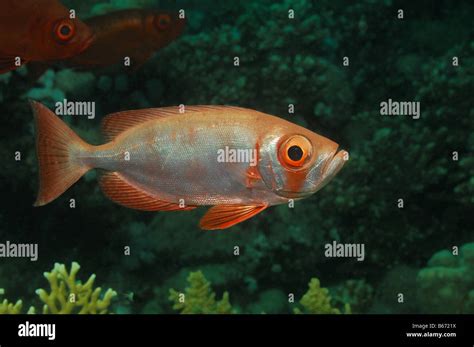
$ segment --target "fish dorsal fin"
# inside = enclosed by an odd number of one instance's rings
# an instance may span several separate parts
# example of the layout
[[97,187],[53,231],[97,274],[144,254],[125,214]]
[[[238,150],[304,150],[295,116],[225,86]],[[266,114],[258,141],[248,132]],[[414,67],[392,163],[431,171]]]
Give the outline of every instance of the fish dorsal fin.
[[261,212],[269,206],[267,205],[221,205],[210,208],[200,221],[200,227],[205,230],[225,229],[244,221],[252,217]]
[[107,115],[102,122],[102,130],[103,134],[109,141],[114,139],[118,135],[123,132],[140,124],[153,120],[179,114],[179,110],[178,107],[168,107],[164,108],[153,108],[137,110],[134,110],[119,112]]
[[178,204],[156,199],[132,184],[120,174],[116,172],[105,172],[100,179],[100,185],[105,195],[113,201],[123,206],[137,210],[148,211],[165,211],[188,210],[194,209],[196,206],[188,206],[182,207]]
[[246,113],[253,112],[259,112],[253,110],[235,106],[221,105],[197,105],[193,106],[189,105],[190,106],[186,105],[185,108],[185,113],[194,113],[217,112],[242,112]]
[[135,126],[149,121],[176,115],[181,116],[192,113],[219,112],[250,112],[250,110],[238,107],[228,106],[201,106],[184,106],[184,112],[180,112],[183,110],[178,106],[158,108],[153,108],[127,111],[119,112],[107,115],[102,122],[102,131],[107,140],[110,141],[123,132]]

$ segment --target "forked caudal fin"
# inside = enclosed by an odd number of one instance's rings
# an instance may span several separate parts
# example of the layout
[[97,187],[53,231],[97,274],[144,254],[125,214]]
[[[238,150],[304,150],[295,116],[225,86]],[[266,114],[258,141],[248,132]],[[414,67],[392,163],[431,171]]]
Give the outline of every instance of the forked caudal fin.
[[34,115],[36,126],[36,146],[39,170],[39,189],[37,199],[34,206],[41,206],[46,204],[57,198],[82,177],[91,168],[81,162],[78,158],[78,154],[88,150],[91,146],[81,139],[59,118],[50,110],[45,106],[38,102],[30,101]]

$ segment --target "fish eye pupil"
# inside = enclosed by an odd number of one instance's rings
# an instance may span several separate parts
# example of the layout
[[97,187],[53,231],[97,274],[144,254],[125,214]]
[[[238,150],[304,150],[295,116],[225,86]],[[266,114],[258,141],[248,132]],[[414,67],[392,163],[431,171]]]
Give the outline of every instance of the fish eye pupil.
[[66,36],[68,36],[71,32],[71,28],[67,25],[62,25],[60,29],[60,31],[61,35]]
[[167,30],[169,27],[171,23],[171,18],[167,15],[159,15],[154,18],[154,24],[158,30]]
[[293,161],[300,161],[303,156],[303,151],[300,146],[294,145],[290,147],[287,152],[288,153],[288,157]]

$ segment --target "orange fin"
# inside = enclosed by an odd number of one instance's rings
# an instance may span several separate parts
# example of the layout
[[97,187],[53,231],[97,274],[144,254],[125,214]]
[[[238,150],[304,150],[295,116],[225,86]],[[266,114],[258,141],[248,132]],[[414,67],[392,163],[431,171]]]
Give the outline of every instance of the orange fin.
[[197,113],[210,112],[208,111],[219,112],[237,112],[248,113],[253,111],[254,112],[259,112],[253,110],[240,107],[236,106],[222,105],[193,105],[195,106],[189,105],[190,106],[185,105],[185,111],[186,113],[190,112]]
[[200,113],[212,111],[233,112],[248,112],[250,111],[243,108],[229,106],[184,106],[184,113],[182,113],[179,106],[134,110],[119,112],[107,115],[102,122],[102,133],[108,141],[112,141],[117,136],[123,132],[135,126],[149,121],[176,115],[181,115],[192,113]]
[[102,175],[100,179],[100,185],[105,195],[110,199],[119,204],[129,208],[145,211],[164,211],[187,210],[195,209],[195,206],[190,206],[180,207],[179,204],[158,200],[132,184],[124,177],[120,173],[114,172],[107,172]]
[[222,205],[220,206],[215,206],[209,209],[200,222],[200,227],[205,230],[225,229],[244,221],[256,215],[268,207],[268,205],[249,206],[245,205]]
[[110,114],[105,117],[102,122],[102,131],[107,140],[111,141],[118,135],[123,132],[140,124],[153,120],[166,117],[173,115],[180,114],[177,105],[176,107],[156,108],[126,111]]
[[37,102],[32,101],[31,104],[33,110],[36,123],[37,134],[36,139],[36,145],[39,169],[39,190],[35,206],[41,206],[46,204],[57,198],[84,175],[84,174],[92,168],[83,165],[80,161],[76,160],[77,156],[82,152],[87,151],[91,146],[78,137],[67,125],[50,110],[45,106]]

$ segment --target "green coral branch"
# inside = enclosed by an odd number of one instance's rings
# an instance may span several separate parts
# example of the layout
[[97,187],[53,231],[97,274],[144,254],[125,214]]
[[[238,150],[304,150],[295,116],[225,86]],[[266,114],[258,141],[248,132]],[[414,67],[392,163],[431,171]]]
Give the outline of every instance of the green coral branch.
[[[333,307],[331,304],[331,297],[327,288],[322,288],[320,285],[320,281],[316,278],[312,278],[308,284],[309,288],[307,292],[303,296],[299,302],[302,307],[302,311],[300,308],[295,308],[294,311],[295,314],[299,314],[303,313],[310,314],[339,314],[342,312],[337,308]],[[345,305],[345,314],[351,313],[351,307],[347,302]]]
[[118,294],[111,289],[107,290],[101,299],[101,293],[102,289],[98,287],[94,289],[93,287],[96,276],[93,273],[84,284],[76,280],[76,276],[81,266],[76,262],[72,262],[70,273],[68,272],[64,264],[60,264],[56,263],[52,271],[44,273],[45,278],[47,279],[50,285],[50,293],[43,289],[38,289],[36,292],[40,299],[44,302],[43,313],[66,314],[76,313],[83,314],[106,314],[112,299]]
[[210,282],[205,277],[201,271],[200,271],[190,273],[187,280],[189,284],[184,293],[176,291],[175,289],[170,289],[169,299],[174,302],[173,309],[179,311],[183,314],[228,314],[233,313],[231,305],[229,301],[229,296],[228,292],[224,292],[222,299],[216,302],[216,295],[212,290]]
[[[69,272],[64,264],[56,263],[50,272],[44,272],[44,277],[48,280],[50,288],[49,292],[44,289],[37,289],[36,293],[44,304],[42,310],[42,314],[107,314],[112,300],[117,294],[114,290],[109,289],[101,296],[102,290],[100,287],[94,288],[94,283],[96,275],[92,274],[84,284],[76,279],[80,266],[77,262],[73,262]],[[5,299],[0,305],[0,314],[20,314],[22,310],[22,302],[20,299],[14,304]],[[31,306],[27,313],[35,314],[35,308]],[[4,294],[1,289],[0,294]]]
[[[184,292],[180,292],[174,289],[170,289],[169,299],[173,302],[173,309],[183,314],[225,314],[234,313],[233,309],[229,301],[229,296],[228,292],[224,292],[222,299],[216,302],[216,295],[213,291],[210,283],[205,277],[202,271],[190,272],[187,280],[189,285]],[[294,309],[295,314],[339,314],[342,312],[331,304],[331,297],[327,288],[321,288],[319,279],[313,277],[310,282],[308,291],[303,296],[299,302],[300,307]],[[348,314],[351,313],[351,307],[349,303],[344,303],[344,313]]]
[[22,300],[18,300],[15,304],[10,302],[6,299],[4,299],[0,304],[0,314],[20,314],[23,306]]

